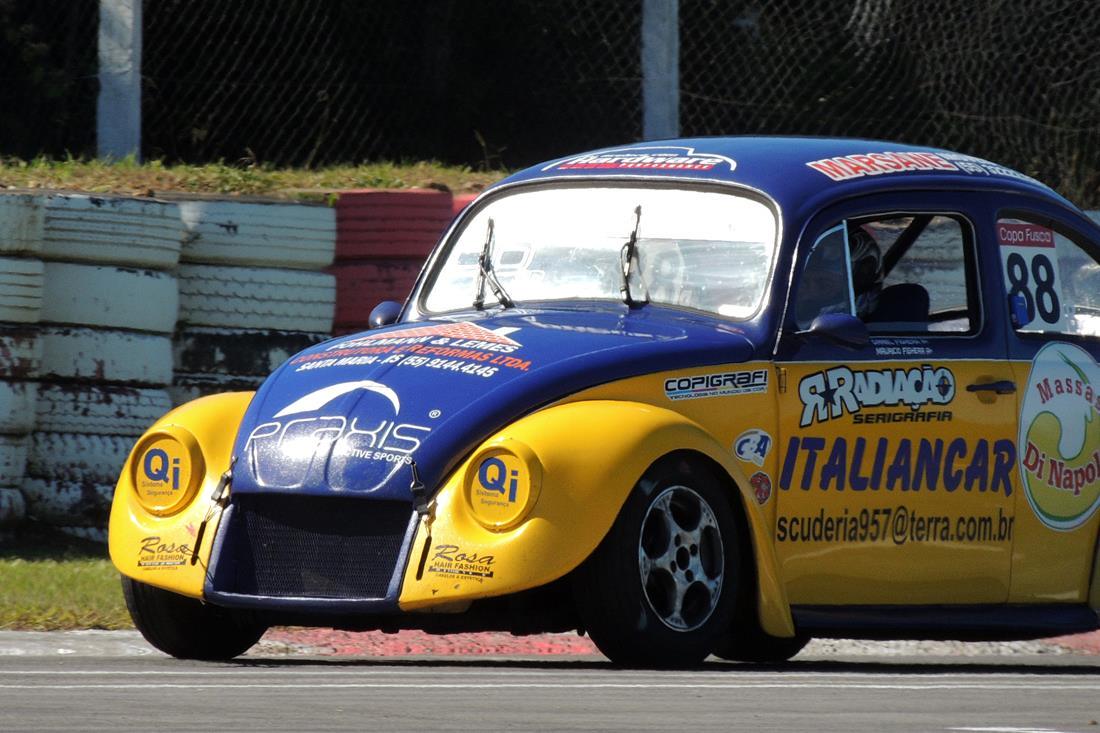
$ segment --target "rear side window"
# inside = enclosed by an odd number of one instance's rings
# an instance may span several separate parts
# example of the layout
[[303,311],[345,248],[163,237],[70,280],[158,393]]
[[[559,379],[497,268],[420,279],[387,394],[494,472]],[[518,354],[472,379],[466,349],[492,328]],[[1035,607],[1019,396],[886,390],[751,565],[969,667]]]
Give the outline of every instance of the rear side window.
[[1001,257],[1002,273],[1013,323],[1018,332],[1051,333],[1100,338],[1100,248],[1076,235],[1072,237],[1053,227],[1052,223],[1026,217],[1001,217],[997,223],[997,238]]

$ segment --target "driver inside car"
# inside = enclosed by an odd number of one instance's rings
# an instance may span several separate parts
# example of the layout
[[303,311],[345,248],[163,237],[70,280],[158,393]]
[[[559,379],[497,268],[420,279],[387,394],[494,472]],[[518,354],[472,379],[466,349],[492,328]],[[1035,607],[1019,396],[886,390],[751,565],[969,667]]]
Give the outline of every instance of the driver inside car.
[[884,280],[884,266],[880,248],[872,234],[864,227],[850,224],[848,232],[848,243],[852,266],[852,277],[856,311],[855,315],[865,322],[869,320],[877,307]]
[[[796,321],[799,328],[808,329],[815,318],[823,314],[852,312],[847,285],[844,243],[839,228],[819,241],[807,261],[795,306]],[[883,285],[884,271],[881,251],[874,237],[861,226],[850,226],[848,230],[848,250],[850,257],[856,316],[865,321],[869,319],[878,304],[878,297]]]

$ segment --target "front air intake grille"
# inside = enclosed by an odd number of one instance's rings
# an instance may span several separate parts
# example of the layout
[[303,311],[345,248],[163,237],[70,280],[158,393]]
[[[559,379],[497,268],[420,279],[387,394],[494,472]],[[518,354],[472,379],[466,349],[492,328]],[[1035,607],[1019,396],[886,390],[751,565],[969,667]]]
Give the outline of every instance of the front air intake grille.
[[399,559],[413,512],[408,503],[344,498],[289,496],[262,494],[235,496],[230,525],[227,529],[214,580],[216,591],[242,595],[290,598],[347,599],[385,599]]

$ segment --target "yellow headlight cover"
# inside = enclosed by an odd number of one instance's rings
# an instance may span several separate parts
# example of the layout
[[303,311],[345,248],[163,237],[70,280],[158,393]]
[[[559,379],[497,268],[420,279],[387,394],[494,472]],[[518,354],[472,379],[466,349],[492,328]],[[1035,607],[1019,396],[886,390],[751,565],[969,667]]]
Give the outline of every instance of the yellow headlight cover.
[[506,439],[491,444],[474,456],[468,465],[464,481],[464,497],[473,517],[486,528],[500,531],[510,529],[522,522],[536,503],[541,486],[542,476],[542,466],[537,456],[527,445],[516,440]]
[[177,426],[166,426],[144,436],[135,448],[131,465],[133,487],[139,502],[150,513],[159,516],[171,515],[181,510],[189,504],[197,492],[206,472],[201,450],[197,441],[189,431]]

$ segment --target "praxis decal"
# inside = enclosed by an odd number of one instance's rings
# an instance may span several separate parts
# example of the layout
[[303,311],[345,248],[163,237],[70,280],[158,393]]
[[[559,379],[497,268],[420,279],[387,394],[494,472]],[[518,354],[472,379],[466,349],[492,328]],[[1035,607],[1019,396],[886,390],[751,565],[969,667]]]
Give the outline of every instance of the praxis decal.
[[[400,399],[391,388],[370,380],[359,380],[329,385],[309,393],[291,403],[275,414],[272,419],[255,427],[248,436],[244,450],[257,458],[257,476],[264,485],[296,488],[302,485],[317,457],[322,458],[316,464],[321,467],[330,454],[335,461],[363,461],[392,464],[391,474],[417,450],[432,428],[419,422],[402,419]],[[350,415],[333,404],[355,404],[356,414]],[[363,491],[377,488],[364,486]]]

